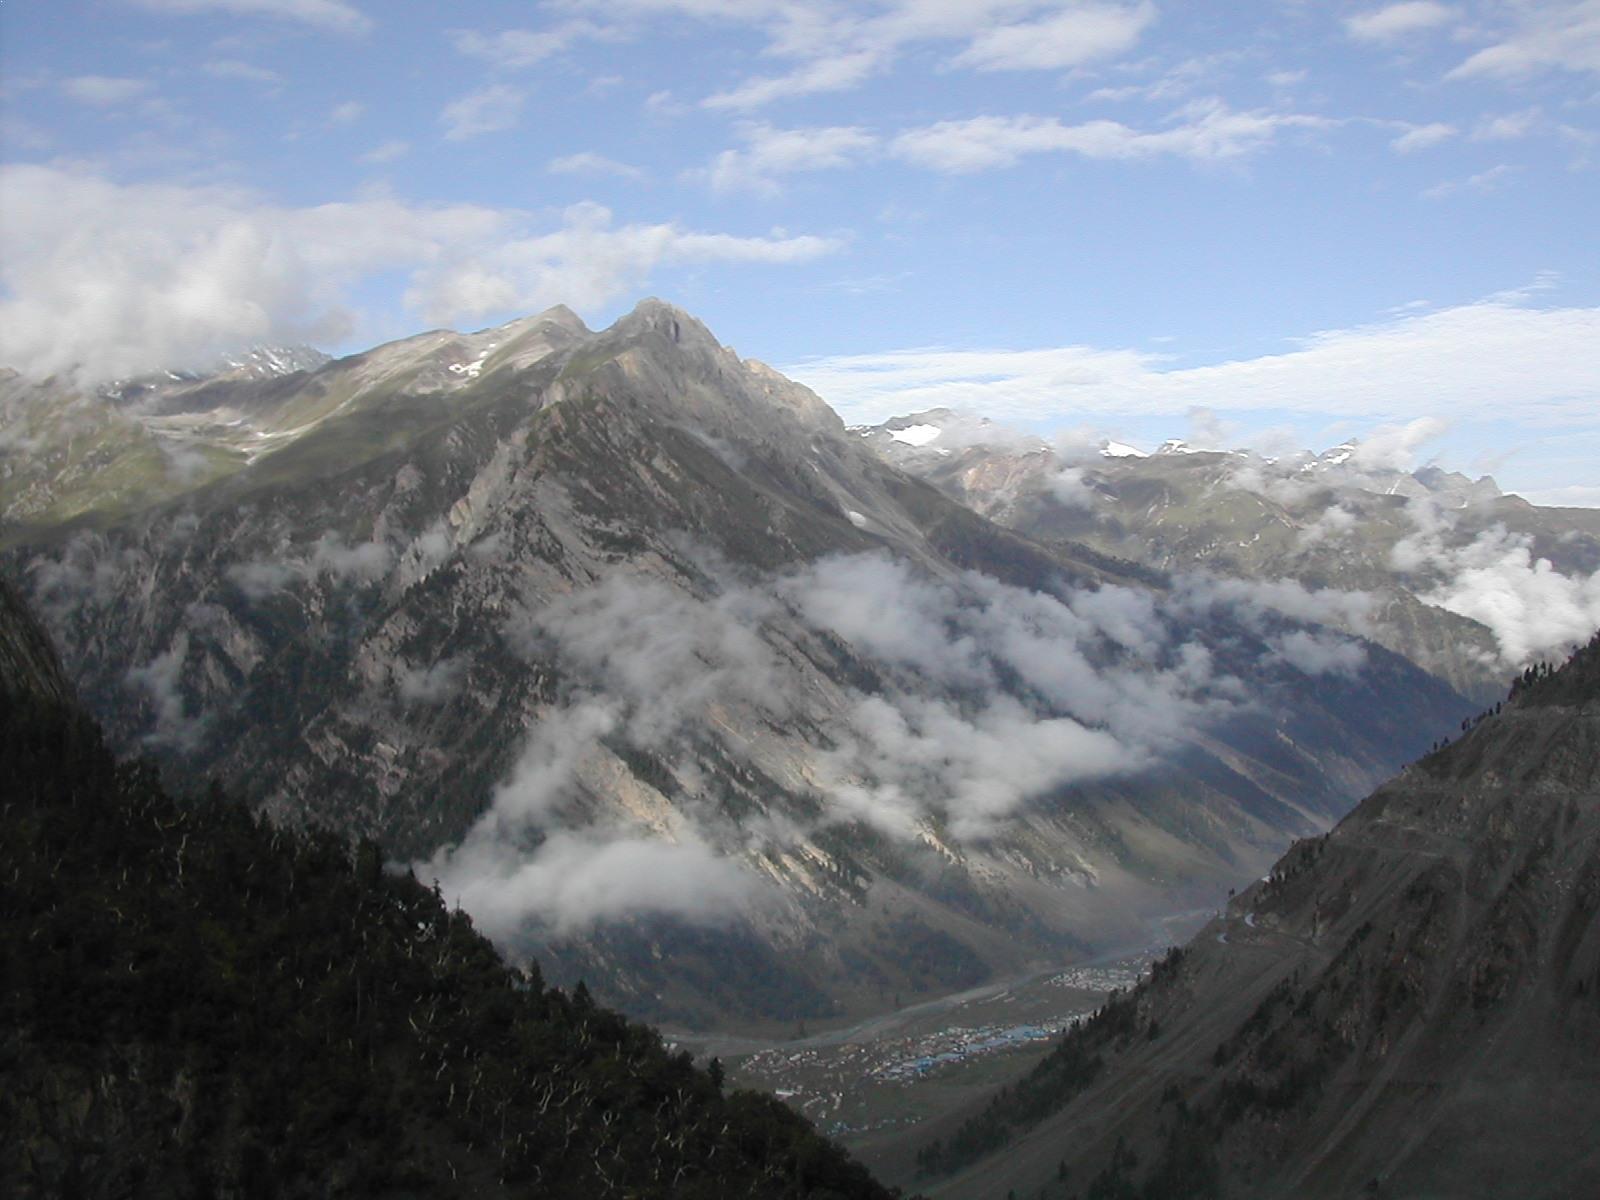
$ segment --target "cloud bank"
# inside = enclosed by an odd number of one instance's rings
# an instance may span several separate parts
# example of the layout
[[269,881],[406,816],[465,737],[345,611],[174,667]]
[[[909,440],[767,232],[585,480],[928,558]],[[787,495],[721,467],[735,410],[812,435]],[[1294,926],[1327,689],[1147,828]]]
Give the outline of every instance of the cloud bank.
[[222,351],[264,342],[328,342],[348,336],[363,320],[354,298],[363,281],[397,271],[406,278],[405,305],[432,325],[508,311],[538,311],[560,302],[588,312],[641,285],[657,269],[710,262],[779,265],[810,261],[838,248],[832,239],[803,235],[744,236],[691,230],[671,223],[618,225],[605,207],[582,203],[552,216],[473,205],[424,206],[384,197],[295,208],[277,206],[241,189],[160,184],[121,184],[84,170],[28,165],[0,166],[0,217],[9,249],[0,267],[0,361],[36,378],[71,372],[86,384],[213,361]]
[[1370,325],[1315,334],[1287,353],[1189,368],[1168,368],[1159,356],[1140,351],[1074,346],[1029,350],[914,349],[806,360],[783,368],[785,373],[812,388],[852,422],[879,422],[895,415],[940,407],[964,408],[1007,420],[1049,420],[1067,413],[1180,416],[1197,407],[1221,411],[1275,411],[1392,420],[1395,412],[1450,420],[1496,420],[1513,410],[1525,423],[1588,422],[1600,397],[1600,308],[1537,308],[1510,294]]
[[1496,636],[1503,667],[1517,669],[1538,658],[1555,657],[1588,639],[1600,625],[1600,571],[1589,575],[1564,573],[1535,552],[1532,538],[1497,524],[1468,539],[1456,532],[1457,515],[1424,498],[1407,505],[1415,531],[1397,543],[1391,556],[1394,567],[1417,578],[1422,600],[1481,622]]

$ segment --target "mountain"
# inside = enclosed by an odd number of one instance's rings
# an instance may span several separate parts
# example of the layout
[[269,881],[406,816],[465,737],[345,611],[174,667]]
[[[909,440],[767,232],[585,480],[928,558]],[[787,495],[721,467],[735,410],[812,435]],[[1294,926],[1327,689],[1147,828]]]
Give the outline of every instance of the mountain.
[[115,763],[91,722],[70,703],[42,633],[0,581],[0,745],[11,788],[0,816],[0,1127],[0,1191],[11,1197],[159,1195],[272,1196],[770,1196],[888,1200],[890,1193],[778,1102],[746,1091],[725,1096],[720,1079],[587,997],[544,987],[536,968],[510,971],[464,918],[407,875],[385,874],[375,847],[283,834],[216,793],[182,804],[165,793],[147,766]]
[[1363,601],[1330,621],[1400,653],[1482,703],[1493,703],[1511,676],[1530,662],[1583,638],[1600,617],[1591,579],[1600,568],[1600,510],[1541,508],[1502,493],[1487,476],[1475,480],[1431,466],[1412,471],[1395,467],[1395,447],[1380,439],[1275,459],[1250,452],[1198,450],[1175,440],[1148,454],[1121,443],[1053,445],[977,417],[940,409],[854,430],[879,455],[998,523],[1044,543],[1073,542],[1166,572],[1203,570],[1233,579],[1268,582],[1290,579],[1310,587],[1348,591]]
[[[281,380],[294,381],[328,363],[328,356],[310,347],[259,347],[223,360],[207,371],[169,371],[136,379],[115,381],[87,394],[65,379],[34,380],[0,367],[0,511],[5,517],[0,546],[26,536],[30,529],[76,519],[105,519],[171,496],[239,468],[262,445],[281,435],[283,422],[296,417],[275,408],[269,398],[285,389],[250,386]],[[249,394],[243,412],[233,404]]]
[[[115,471],[72,476],[73,516],[10,515],[7,556],[59,643],[76,686],[119,750],[152,756],[177,780],[219,779],[278,822],[374,839],[465,908],[501,946],[640,1014],[686,1022],[778,1024],[881,1007],[891,995],[956,989],[1037,960],[1145,939],[1149,916],[1208,902],[1270,862],[1292,838],[1325,829],[1353,800],[1471,711],[1452,690],[1382,647],[1326,629],[1344,599],[1301,588],[1261,596],[1165,575],[1075,544],[1045,545],[992,523],[882,461],[810,391],[723,347],[689,314],[653,300],[598,333],[563,308],[474,334],[431,332],[303,372],[196,381],[138,404],[29,384],[57,424],[131,422],[166,455],[175,441],[216,469],[126,489]],[[83,461],[46,436],[39,461]]]
[[927,1167],[963,1171],[931,1194],[1128,1197],[1575,1197],[1600,1191],[1600,967],[1600,642],[1599,635],[1559,670],[1529,668],[1506,701],[1371,795],[1329,835],[1300,842],[1188,944],[1159,963],[1149,979],[1067,1035],[1044,1064],[922,1155]]

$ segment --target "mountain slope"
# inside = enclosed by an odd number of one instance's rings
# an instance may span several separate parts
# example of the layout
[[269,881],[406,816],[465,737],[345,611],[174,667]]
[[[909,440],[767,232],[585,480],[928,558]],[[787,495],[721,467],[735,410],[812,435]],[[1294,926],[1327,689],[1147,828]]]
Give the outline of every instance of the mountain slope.
[[283,835],[218,794],[185,806],[166,796],[147,767],[114,763],[92,725],[63,698],[47,654],[24,671],[8,648],[40,641],[2,582],[0,586],[0,749],[12,788],[0,817],[0,1127],[0,1191],[14,1197],[155,1195],[708,1196],[885,1198],[890,1194],[778,1102],[748,1092],[723,1096],[720,1081],[666,1050],[657,1034],[596,1006],[582,989],[570,996],[543,986],[537,970],[509,971],[467,921],[409,877],[384,874],[375,846],[354,852],[333,838]]
[[591,334],[563,309],[476,335],[426,334],[297,376],[228,384],[231,407],[278,434],[247,463],[120,521],[50,525],[12,549],[85,697],[119,746],[148,753],[189,779],[217,775],[277,819],[374,837],[465,906],[495,939],[637,1011],[678,1020],[790,1020],[869,1008],[895,993],[954,989],[1041,957],[1139,938],[1149,915],[1207,900],[1272,859],[1291,838],[1325,828],[1350,801],[1465,715],[1461,699],[1395,655],[1307,623],[1324,597],[1258,598],[1185,585],[1084,549],[1048,547],[997,526],[877,459],[814,394],[725,349],[687,313],[650,301],[608,330]]
[[1011,1186],[1020,1194],[1132,1196],[1578,1196],[1600,1188],[1600,1152],[1592,1138],[1600,1113],[1600,647],[1599,636],[1558,671],[1529,670],[1505,706],[1374,793],[1328,836],[1302,842],[1146,982],[1067,1037],[1045,1065],[923,1156],[941,1171],[981,1160],[934,1193],[989,1196]]

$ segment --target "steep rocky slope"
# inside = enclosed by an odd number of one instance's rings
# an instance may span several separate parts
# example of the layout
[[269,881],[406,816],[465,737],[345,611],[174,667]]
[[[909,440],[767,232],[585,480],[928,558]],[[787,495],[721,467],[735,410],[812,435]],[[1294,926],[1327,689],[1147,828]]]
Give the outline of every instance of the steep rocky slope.
[[724,1096],[720,1080],[668,1051],[655,1033],[596,1006],[587,994],[545,989],[537,970],[509,971],[467,921],[408,876],[385,875],[375,848],[282,834],[218,795],[181,805],[165,794],[148,768],[114,763],[91,723],[67,700],[44,639],[0,580],[0,765],[10,782],[0,816],[0,1191],[9,1197],[219,1196],[774,1197],[887,1200],[890,1194],[778,1102],[748,1092]]
[[1600,641],[1598,637],[1561,669],[1527,671],[1506,705],[1372,794],[1329,835],[1301,842],[1147,981],[1068,1036],[1043,1066],[924,1154],[924,1165],[955,1174],[932,1192],[939,1195],[1143,1196],[1298,1197],[1576,1197],[1600,1190],[1600,898]]
[[493,937],[639,1011],[686,1020],[809,1017],[878,1004],[887,994],[958,987],[1042,955],[1137,938],[1149,912],[1191,906],[1268,863],[1291,838],[1325,828],[1359,794],[1465,714],[1459,697],[1391,653],[1305,622],[1330,602],[1309,591],[1276,602],[1171,580],[1080,547],[1046,547],[995,525],[878,460],[815,395],[723,347],[687,313],[653,301],[596,334],[563,309],[474,335],[431,333],[294,375],[189,384],[140,410],[149,437],[177,436],[154,422],[183,420],[188,449],[227,456],[226,472],[112,511],[91,502],[71,521],[32,527],[12,550],[82,692],[119,747],[151,754],[185,779],[217,775],[277,819],[374,837],[465,907]]
[[1164,571],[1206,570],[1233,579],[1268,582],[1286,579],[1361,594],[1365,602],[1333,621],[1397,651],[1481,702],[1493,702],[1514,672],[1567,637],[1582,638],[1588,626],[1555,610],[1584,605],[1583,581],[1600,572],[1600,511],[1542,508],[1501,493],[1490,478],[1472,479],[1436,468],[1400,469],[1383,444],[1348,443],[1319,455],[1299,454],[1276,459],[1245,452],[1198,451],[1175,441],[1148,455],[1126,445],[1055,445],[968,415],[935,409],[855,431],[881,456],[991,519],[1042,542],[1071,541]]

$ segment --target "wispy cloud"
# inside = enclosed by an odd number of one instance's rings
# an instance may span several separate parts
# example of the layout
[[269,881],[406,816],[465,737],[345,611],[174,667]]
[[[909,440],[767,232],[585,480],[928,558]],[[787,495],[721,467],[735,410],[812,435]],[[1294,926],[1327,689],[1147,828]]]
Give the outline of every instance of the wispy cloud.
[[1499,164],[1482,172],[1476,173],[1462,180],[1445,181],[1426,190],[1423,194],[1425,198],[1435,200],[1444,199],[1462,192],[1472,192],[1480,194],[1488,194],[1497,191],[1520,172],[1520,168],[1510,164]]
[[1493,77],[1515,78],[1550,69],[1600,74],[1600,0],[1543,0],[1539,3],[1504,6],[1510,24],[1501,30],[1492,44],[1474,53],[1450,73],[1451,78]]
[[872,50],[861,50],[815,59],[784,75],[755,77],[729,89],[712,94],[703,101],[705,107],[716,109],[754,109],[770,104],[777,100],[852,89],[863,83],[880,69],[886,61],[885,54]]
[[403,139],[390,139],[374,147],[360,156],[359,161],[366,164],[378,165],[398,160],[410,152],[410,143]]
[[955,64],[983,70],[1053,70],[1070,68],[1123,53],[1132,48],[1157,17],[1155,4],[1147,2],[1131,6],[1095,3],[1075,5],[1035,20],[1000,26],[980,32],[954,60]]
[[282,81],[282,76],[277,72],[264,67],[237,59],[213,59],[204,64],[203,69],[207,74],[219,79],[232,79],[265,84],[275,84]]
[[1392,149],[1399,154],[1409,154],[1437,146],[1457,136],[1459,131],[1453,125],[1441,122],[1409,126],[1402,134],[1392,140],[1390,144]]
[[853,165],[874,151],[879,143],[877,136],[861,128],[841,126],[813,128],[779,129],[763,124],[749,124],[739,130],[746,147],[721,152],[705,170],[693,173],[718,191],[750,190],[774,195],[778,190],[777,177],[789,174],[837,169]]
[[1384,323],[1319,333],[1288,353],[1181,369],[1167,369],[1157,356],[1138,351],[1075,346],[1015,351],[925,349],[818,359],[784,368],[854,420],[881,420],[894,415],[945,406],[1016,419],[1058,419],[1064,413],[1182,415],[1199,406],[1222,412],[1271,410],[1393,419],[1396,414],[1496,421],[1512,410],[1525,420],[1587,422],[1600,396],[1600,308],[1533,308],[1524,296],[1504,295],[1453,308],[1404,315]]
[[176,15],[213,14],[262,17],[301,23],[333,32],[348,34],[366,33],[373,28],[373,21],[354,6],[341,0],[126,0],[137,6],[153,12]]
[[719,0],[620,0],[604,7],[608,20],[644,20],[665,16],[743,25],[760,31],[768,40],[763,56],[789,65],[783,71],[758,73],[712,93],[701,102],[708,108],[747,111],[792,98],[854,89],[891,69],[912,46],[949,46],[945,63],[960,68],[988,71],[1061,70],[1110,59],[1131,49],[1157,16],[1153,0],[1130,3],[1091,0],[1065,5],[1037,0],[971,0],[958,4],[926,0],[889,0],[869,5],[833,5],[820,0],[752,0],[748,3],[724,3]]
[[95,75],[84,75],[66,79],[61,82],[60,89],[64,95],[80,103],[96,107],[114,107],[124,105],[148,95],[152,89],[151,83],[146,79]]
[[447,104],[438,117],[445,128],[445,137],[449,140],[463,140],[512,128],[518,123],[526,98],[525,90],[506,84],[491,84],[467,94]]
[[1331,128],[1336,122],[1319,116],[1265,111],[1238,112],[1215,100],[1186,106],[1169,128],[1142,131],[1116,121],[1098,120],[1068,126],[1055,117],[1023,116],[983,117],[943,122],[901,133],[890,147],[896,156],[915,165],[947,173],[966,173],[1010,167],[1029,155],[1066,153],[1094,159],[1132,160],[1168,156],[1215,162],[1242,157],[1266,148],[1288,130],[1316,131]]
[[1359,40],[1374,42],[1390,42],[1450,24],[1459,19],[1459,13],[1451,6],[1431,0],[1404,0],[1404,1],[1350,16],[1344,20],[1349,35]]
[[616,36],[614,30],[592,21],[580,19],[566,21],[538,30],[512,29],[491,33],[473,30],[457,30],[450,37],[458,53],[484,61],[502,69],[512,70],[533,66],[586,40],[603,39]]
[[606,176],[636,181],[645,179],[645,172],[639,168],[594,152],[585,151],[552,159],[547,165],[547,170],[554,174]]

